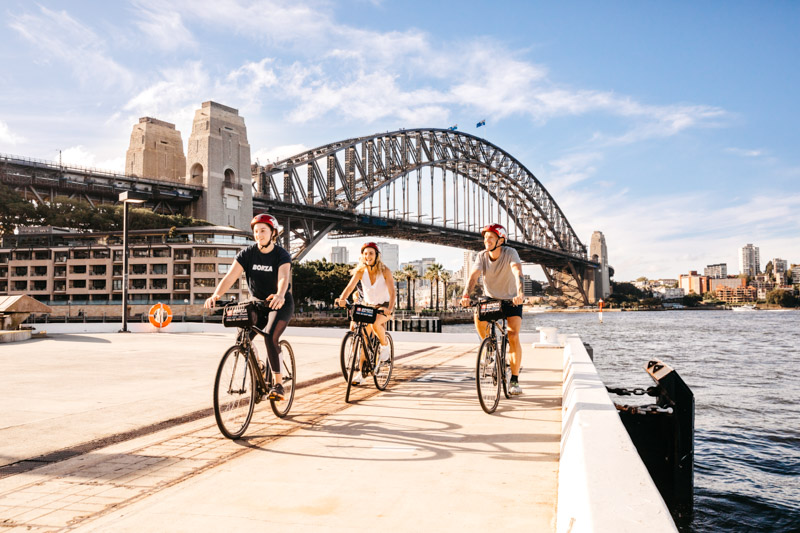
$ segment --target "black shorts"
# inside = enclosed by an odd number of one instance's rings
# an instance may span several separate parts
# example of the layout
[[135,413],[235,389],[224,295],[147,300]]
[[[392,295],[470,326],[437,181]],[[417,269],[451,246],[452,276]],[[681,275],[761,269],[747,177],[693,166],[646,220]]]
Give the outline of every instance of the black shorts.
[[523,305],[515,305],[508,301],[502,301],[502,309],[505,317],[507,318],[516,316],[521,318],[523,311]]

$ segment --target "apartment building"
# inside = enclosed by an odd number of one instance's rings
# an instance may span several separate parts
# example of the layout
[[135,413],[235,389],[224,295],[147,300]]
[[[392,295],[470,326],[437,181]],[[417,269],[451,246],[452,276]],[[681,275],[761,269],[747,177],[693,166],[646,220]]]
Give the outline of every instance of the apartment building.
[[719,279],[723,279],[727,277],[727,263],[718,263],[720,264],[707,265],[704,270],[704,276],[710,278]]
[[[0,247],[0,296],[26,294],[44,303],[103,304],[121,303],[123,276],[122,232],[79,233],[52,227],[20,228],[19,234],[4,238]],[[217,284],[227,272],[238,251],[254,242],[250,233],[229,227],[203,226],[195,227],[149,230],[133,230],[129,232],[129,303],[134,304],[165,302],[200,304],[211,295]],[[248,293],[244,275],[224,297],[246,298]]]
[[757,297],[757,290],[753,287],[731,287],[724,285],[719,285],[715,292],[716,298],[721,301],[728,303],[740,303],[755,302]]

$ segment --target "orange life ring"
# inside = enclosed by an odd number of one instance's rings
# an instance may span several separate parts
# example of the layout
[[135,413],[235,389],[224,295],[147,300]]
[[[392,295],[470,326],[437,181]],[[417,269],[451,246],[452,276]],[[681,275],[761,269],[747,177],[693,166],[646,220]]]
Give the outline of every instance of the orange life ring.
[[159,302],[151,307],[148,314],[149,321],[155,328],[163,328],[171,323],[173,315],[169,306]]

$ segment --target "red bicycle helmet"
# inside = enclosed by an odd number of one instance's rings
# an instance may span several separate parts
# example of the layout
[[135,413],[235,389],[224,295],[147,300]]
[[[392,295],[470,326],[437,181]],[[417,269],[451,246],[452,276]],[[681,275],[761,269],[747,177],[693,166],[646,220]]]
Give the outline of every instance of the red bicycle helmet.
[[493,224],[485,226],[481,229],[481,233],[482,237],[486,232],[492,232],[496,234],[498,238],[502,238],[507,242],[507,233],[505,229],[502,225],[498,224]]
[[268,225],[276,234],[279,230],[279,225],[277,220],[274,216],[264,213],[262,213],[255,216],[251,221],[250,225],[252,230],[254,226],[258,223],[263,223]]
[[361,248],[361,253],[363,253],[366,248],[373,248],[376,252],[376,254],[380,255],[380,250],[378,246],[375,242],[368,242],[364,244],[363,244]]

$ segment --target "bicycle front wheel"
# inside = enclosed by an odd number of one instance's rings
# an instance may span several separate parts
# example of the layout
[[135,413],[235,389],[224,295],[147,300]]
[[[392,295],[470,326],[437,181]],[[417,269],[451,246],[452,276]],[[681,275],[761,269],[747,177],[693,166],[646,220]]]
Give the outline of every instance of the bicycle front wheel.
[[500,399],[501,377],[499,363],[499,358],[495,352],[495,347],[492,341],[491,337],[486,337],[482,342],[478,352],[476,371],[476,384],[478,397],[482,408],[486,413],[491,414],[496,410]]
[[356,334],[352,331],[348,331],[342,341],[340,351],[340,363],[343,377],[345,381],[347,381],[352,360],[356,350]]
[[284,390],[284,400],[279,401],[275,400],[270,401],[271,407],[275,415],[281,418],[285,417],[288,413],[291,407],[295,393],[296,385],[296,371],[295,360],[292,347],[287,341],[281,340],[279,344],[281,349],[280,359],[281,357],[281,380]]
[[346,395],[345,400],[348,404],[351,390],[356,373],[361,371],[359,370],[360,354],[360,350],[365,349],[363,345],[363,340],[357,335],[354,343],[353,354],[349,369],[347,383]]
[[223,435],[231,439],[237,439],[243,435],[251,420],[255,403],[255,378],[246,353],[241,346],[236,345],[227,350],[220,361],[215,380],[213,401],[215,417],[218,426]]
[[385,333],[389,348],[389,359],[385,361],[381,361],[382,346],[377,345],[376,364],[373,374],[374,381],[376,388],[382,391],[385,390],[389,382],[393,370],[394,354],[394,347],[392,338],[390,334],[387,332]]

